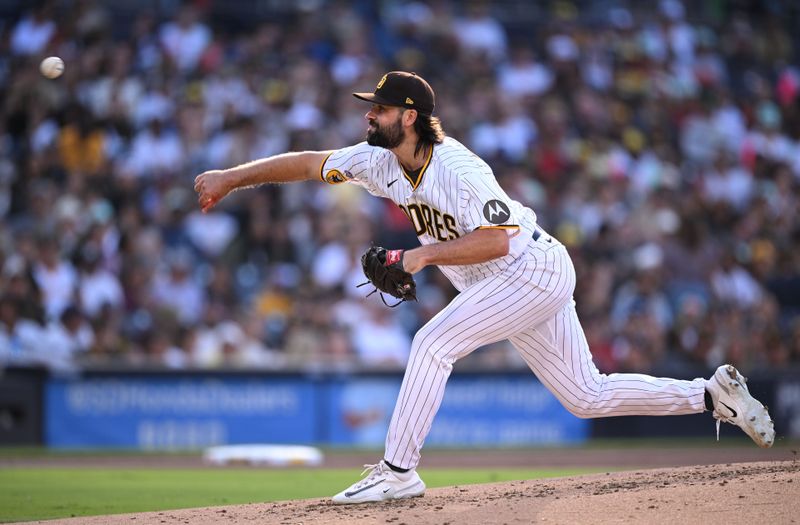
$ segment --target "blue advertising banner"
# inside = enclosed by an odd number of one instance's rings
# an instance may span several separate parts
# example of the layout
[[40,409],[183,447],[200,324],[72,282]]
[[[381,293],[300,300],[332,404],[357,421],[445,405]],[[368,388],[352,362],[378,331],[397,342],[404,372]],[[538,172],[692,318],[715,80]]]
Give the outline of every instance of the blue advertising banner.
[[220,444],[263,443],[311,443],[315,441],[314,397],[315,387],[311,381],[281,377],[191,376],[118,376],[75,380],[53,379],[47,384],[45,404],[45,443],[52,447],[123,447],[149,450],[166,449],[190,449]]
[[[517,446],[576,443],[584,442],[589,434],[589,423],[570,414],[541,383],[529,376],[471,376],[451,377],[447,385],[443,401],[425,445],[444,446]],[[328,414],[326,441],[333,445],[382,446],[401,382],[399,377],[379,377],[375,378],[353,378],[331,383],[329,395],[324,396],[331,404]]]
[[529,376],[492,377],[452,377],[448,382],[442,405],[426,441],[426,445],[443,446],[513,446],[579,443],[585,441],[589,434],[589,422],[569,413],[541,383]]
[[387,430],[399,391],[402,377],[398,376],[385,376],[372,378],[354,377],[328,383],[329,393],[324,397],[329,403],[326,426],[328,433],[325,440],[333,445],[376,447],[383,446]]

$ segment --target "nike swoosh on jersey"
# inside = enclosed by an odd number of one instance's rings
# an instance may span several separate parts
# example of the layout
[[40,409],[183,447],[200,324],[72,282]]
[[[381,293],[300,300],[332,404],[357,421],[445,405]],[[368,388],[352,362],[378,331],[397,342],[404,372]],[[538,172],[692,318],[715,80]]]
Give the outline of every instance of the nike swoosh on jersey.
[[391,187],[395,182],[397,182],[398,179],[394,179],[394,180],[388,183],[387,184],[387,188]]

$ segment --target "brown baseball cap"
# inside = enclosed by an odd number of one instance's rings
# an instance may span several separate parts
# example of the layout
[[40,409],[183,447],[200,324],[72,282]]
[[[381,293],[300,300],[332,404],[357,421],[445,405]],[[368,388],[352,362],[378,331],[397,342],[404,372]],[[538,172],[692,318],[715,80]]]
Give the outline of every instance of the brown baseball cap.
[[409,109],[414,109],[425,115],[432,115],[435,105],[435,97],[434,92],[430,85],[421,77],[412,72],[393,71],[384,75],[378,83],[373,93],[352,93],[356,98],[376,104],[403,107]]

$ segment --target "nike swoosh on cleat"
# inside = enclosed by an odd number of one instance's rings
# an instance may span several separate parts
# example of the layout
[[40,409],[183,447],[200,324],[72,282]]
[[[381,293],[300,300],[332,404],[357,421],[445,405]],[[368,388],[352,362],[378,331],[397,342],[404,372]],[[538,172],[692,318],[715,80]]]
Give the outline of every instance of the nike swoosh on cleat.
[[387,184],[387,188],[391,187],[395,182],[397,182],[398,179],[394,179],[394,180],[388,183]]
[[384,494],[388,492],[390,489],[391,488],[387,488],[384,490],[383,491]]
[[344,495],[346,497],[351,497],[363,491],[376,486],[379,484],[384,482],[385,480],[382,479],[370,485],[364,487],[355,491],[350,492],[346,492]]
[[720,404],[721,404],[731,411],[733,415],[732,417],[735,418],[739,415],[738,414],[736,410],[735,410],[725,403],[721,401],[720,400]]

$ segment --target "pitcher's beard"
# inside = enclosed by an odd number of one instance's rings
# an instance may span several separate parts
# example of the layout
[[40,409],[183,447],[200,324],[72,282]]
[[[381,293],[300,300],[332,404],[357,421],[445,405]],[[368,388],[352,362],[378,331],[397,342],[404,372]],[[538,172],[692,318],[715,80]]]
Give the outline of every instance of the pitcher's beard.
[[366,140],[369,145],[390,149],[398,147],[402,143],[405,138],[405,134],[402,128],[400,120],[386,129],[382,129],[376,124],[368,129]]

